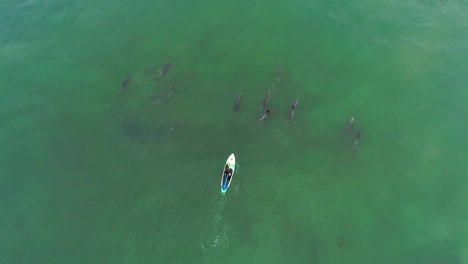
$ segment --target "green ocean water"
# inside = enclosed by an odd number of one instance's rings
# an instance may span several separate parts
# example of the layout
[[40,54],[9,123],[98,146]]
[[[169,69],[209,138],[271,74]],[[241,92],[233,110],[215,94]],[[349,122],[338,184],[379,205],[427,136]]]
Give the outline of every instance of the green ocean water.
[[[8,0],[0,2],[0,88],[0,263],[381,263],[468,264],[468,163],[466,158],[468,101],[468,3],[464,1],[390,1],[386,0],[328,1],[281,0],[263,1],[104,1]],[[222,197],[219,188],[222,166],[229,155],[235,152],[239,166],[229,191]],[[350,151],[355,139],[345,140],[346,123],[352,115],[363,132],[356,152]],[[269,89],[273,98],[268,106],[274,113],[261,124],[257,124],[261,102]],[[296,124],[285,124],[288,108],[297,97],[300,103],[294,119]],[[158,83],[152,80],[167,62],[174,65]],[[239,111],[234,114],[233,105],[239,92],[244,96]],[[129,74],[133,78],[120,96],[115,95]],[[161,96],[160,104],[152,104],[153,96]],[[277,82],[277,69],[285,67]]]

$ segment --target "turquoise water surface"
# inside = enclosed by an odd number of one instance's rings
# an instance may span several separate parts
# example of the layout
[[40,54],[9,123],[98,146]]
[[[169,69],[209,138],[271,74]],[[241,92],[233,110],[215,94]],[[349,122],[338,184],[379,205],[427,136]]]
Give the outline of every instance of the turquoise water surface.
[[[0,263],[245,263],[468,264],[468,164],[466,160],[468,116],[468,3],[464,1],[315,0],[231,1],[107,1],[7,0],[0,3],[0,86],[0,198]],[[233,152],[239,164],[228,192],[222,196],[219,184],[224,161]],[[294,123],[285,123],[292,101],[297,98],[300,103],[294,115]],[[354,132],[346,142],[346,123],[354,115]],[[173,65],[157,83],[153,80],[167,62]],[[355,153],[352,149],[357,126],[363,131]],[[259,113],[266,92],[271,91],[271,102]],[[243,97],[238,113],[232,110],[238,93]],[[257,122],[267,107],[273,113],[262,122]],[[133,76],[126,88],[116,96],[126,77]]]

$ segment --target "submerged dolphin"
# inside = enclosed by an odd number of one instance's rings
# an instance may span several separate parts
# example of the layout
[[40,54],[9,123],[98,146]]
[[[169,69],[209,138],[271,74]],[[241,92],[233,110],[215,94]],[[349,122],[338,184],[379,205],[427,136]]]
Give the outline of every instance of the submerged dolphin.
[[284,69],[284,65],[282,65],[278,67],[276,73],[276,77],[275,79],[276,83],[279,83],[282,76],[283,76],[285,68]]
[[357,132],[355,137],[355,141],[353,149],[353,151],[357,152],[355,151],[357,151],[357,147],[361,136],[361,129],[359,128],[357,128]]
[[167,95],[167,98],[171,98],[171,97],[174,93],[174,91],[175,93],[177,89],[177,85],[175,82],[171,87]]
[[242,93],[240,93],[237,97],[233,108],[236,113],[239,110],[242,99]]
[[122,84],[117,94],[115,95],[117,96],[121,94],[122,92],[126,87],[130,81],[131,81],[132,77],[133,76],[129,75]]
[[269,90],[266,95],[263,101],[260,109],[259,112],[263,112],[262,111],[265,107],[266,106],[267,106],[271,99],[271,94],[270,90]]
[[171,127],[169,131],[169,133],[170,133],[176,129],[176,127],[180,126],[182,124],[182,120],[178,120],[174,122]]
[[293,119],[295,112],[295,111],[297,108],[299,104],[299,103],[298,99],[295,99],[292,104],[291,106],[291,110],[289,112],[288,118],[286,122],[287,123],[291,122],[295,124],[297,123],[293,120]]
[[350,117],[352,118],[348,121],[347,125],[346,140],[347,141],[348,141],[350,136],[353,129],[354,123],[354,117]]
[[166,101],[166,102],[170,100],[171,96],[176,92],[177,88],[176,82],[175,84],[173,84],[166,95],[163,93],[159,93],[157,94],[153,97],[151,105],[146,109],[149,110],[156,105],[161,103],[162,102]]
[[160,103],[163,96],[161,95],[163,94],[158,94],[154,96],[152,100],[152,102],[147,109],[147,111],[148,111],[156,105]]
[[155,81],[159,81],[159,79],[167,73],[170,69],[172,65],[172,63],[169,63],[164,66],[164,67],[160,72],[159,76],[154,79]]

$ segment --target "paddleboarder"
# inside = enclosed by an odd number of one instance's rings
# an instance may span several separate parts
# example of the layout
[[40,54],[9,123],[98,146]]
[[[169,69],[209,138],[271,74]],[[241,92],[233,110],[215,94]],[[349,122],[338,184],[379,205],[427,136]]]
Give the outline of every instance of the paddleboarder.
[[226,163],[224,171],[225,177],[229,177],[227,178],[227,182],[229,182],[232,175],[233,169],[232,171],[232,167],[231,169],[228,163],[227,165]]

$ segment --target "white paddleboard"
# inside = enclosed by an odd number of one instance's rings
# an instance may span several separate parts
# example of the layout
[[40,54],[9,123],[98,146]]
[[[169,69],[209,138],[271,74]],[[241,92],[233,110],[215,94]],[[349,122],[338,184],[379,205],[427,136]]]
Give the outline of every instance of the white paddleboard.
[[230,180],[227,179],[227,176],[225,179],[224,170],[224,165],[223,167],[223,171],[221,177],[221,192],[224,193],[227,191],[233,179],[234,174],[236,165],[235,155],[233,154],[231,154],[228,158],[225,165],[228,164],[233,171]]

